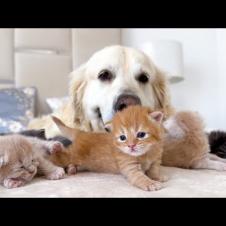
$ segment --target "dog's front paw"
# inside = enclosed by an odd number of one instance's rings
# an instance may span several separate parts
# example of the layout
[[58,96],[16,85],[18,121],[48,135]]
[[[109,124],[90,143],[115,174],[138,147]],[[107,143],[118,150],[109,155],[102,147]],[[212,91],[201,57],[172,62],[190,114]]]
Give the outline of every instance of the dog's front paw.
[[4,187],[8,188],[8,189],[20,187],[24,185],[25,183],[24,181],[16,179],[5,179],[3,183]]
[[56,180],[61,179],[65,177],[65,173],[64,169],[60,167],[56,167],[56,169],[52,172],[46,175],[46,178],[50,180]]

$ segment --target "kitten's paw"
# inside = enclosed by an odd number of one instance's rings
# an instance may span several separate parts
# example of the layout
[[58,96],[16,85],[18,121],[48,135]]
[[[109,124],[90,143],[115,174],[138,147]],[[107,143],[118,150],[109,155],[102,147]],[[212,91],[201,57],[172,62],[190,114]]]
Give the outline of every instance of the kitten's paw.
[[220,170],[225,171],[226,171],[226,164],[224,162],[220,167],[219,165]]
[[156,191],[161,189],[162,187],[163,189],[163,186],[161,182],[159,182],[155,181],[157,182],[152,182],[152,183],[148,185],[148,191]]
[[66,168],[66,173],[69,175],[73,175],[77,173],[77,167],[75,165],[71,164],[67,166],[69,167]]
[[63,144],[57,141],[53,142],[50,146],[50,149],[49,150],[50,154],[53,154],[63,151]]
[[59,167],[58,166],[55,170],[47,175],[46,176],[47,179],[52,180],[56,180],[61,179],[65,177],[65,172],[63,168]]
[[3,184],[4,186],[5,187],[9,189],[14,188],[16,188],[24,185],[26,183],[24,181],[15,179],[5,179]]
[[216,170],[221,171],[226,171],[226,163],[217,161],[215,161],[216,167],[215,166]]
[[151,180],[147,180],[138,185],[138,187],[139,187],[144,190],[147,191],[153,191],[160,190],[162,187],[163,189],[163,187],[162,183],[157,181]]
[[169,177],[165,175],[162,175],[157,178],[152,178],[155,180],[161,182],[165,182],[169,180]]
[[211,165],[206,167],[206,169],[213,169],[219,171],[226,171],[226,164],[222,162],[219,162],[215,161],[213,166],[211,166]]

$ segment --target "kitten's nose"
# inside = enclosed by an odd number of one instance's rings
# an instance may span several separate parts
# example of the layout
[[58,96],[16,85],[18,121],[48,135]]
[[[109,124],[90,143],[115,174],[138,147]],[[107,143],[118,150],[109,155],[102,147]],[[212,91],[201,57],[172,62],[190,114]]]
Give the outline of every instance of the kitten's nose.
[[29,173],[31,173],[35,172],[36,168],[35,166],[30,166],[28,169]]
[[129,144],[128,147],[132,149],[135,149],[133,148],[137,145],[135,144]]

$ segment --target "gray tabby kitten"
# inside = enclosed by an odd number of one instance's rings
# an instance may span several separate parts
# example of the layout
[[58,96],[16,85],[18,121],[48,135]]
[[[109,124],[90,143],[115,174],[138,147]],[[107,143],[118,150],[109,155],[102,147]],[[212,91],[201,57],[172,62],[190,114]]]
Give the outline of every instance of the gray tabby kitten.
[[7,188],[13,188],[17,187],[22,186],[31,181],[36,174],[44,175],[47,179],[54,180],[64,178],[65,172],[63,168],[56,166],[48,160],[47,161],[48,156],[59,151],[62,151],[63,145],[58,141],[48,141],[36,138],[17,134],[12,135],[0,136],[0,184]]

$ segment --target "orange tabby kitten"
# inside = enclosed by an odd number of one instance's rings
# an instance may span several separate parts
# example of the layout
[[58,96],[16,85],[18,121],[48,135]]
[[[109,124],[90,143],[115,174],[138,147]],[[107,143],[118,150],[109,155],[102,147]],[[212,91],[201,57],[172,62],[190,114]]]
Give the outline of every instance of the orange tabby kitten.
[[50,156],[50,160],[57,165],[64,167],[75,165],[80,169],[98,172],[113,173],[120,173],[126,177],[130,183],[144,190],[151,191],[160,189],[163,185],[160,182],[166,179],[160,175],[160,169],[162,150],[162,143],[163,131],[161,123],[164,115],[160,112],[152,112],[149,108],[138,106],[131,106],[116,114],[111,122],[107,124],[107,128],[111,130],[111,133],[92,133],[70,128],[65,125],[57,118],[53,117],[54,121],[65,136],[72,140],[72,145],[67,148],[62,152],[57,153]]
[[201,169],[212,169],[222,171],[226,171],[226,160],[218,157],[210,153],[208,138],[205,133],[204,123],[201,117],[198,113],[194,112],[187,111],[183,111],[177,113],[164,122],[163,125],[166,131],[166,135],[163,142],[164,150],[162,157],[162,164],[165,166],[171,166],[184,168]]

